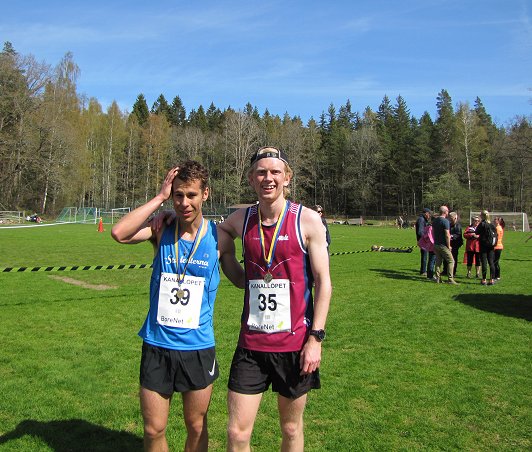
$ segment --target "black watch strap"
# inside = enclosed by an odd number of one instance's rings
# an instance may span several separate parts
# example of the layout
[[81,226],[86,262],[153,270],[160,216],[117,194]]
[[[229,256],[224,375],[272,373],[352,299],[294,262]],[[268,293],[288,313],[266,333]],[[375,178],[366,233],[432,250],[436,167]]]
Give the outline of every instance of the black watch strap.
[[317,330],[310,330],[310,332],[309,334],[315,337],[320,342],[324,340],[326,336],[325,330],[321,329]]

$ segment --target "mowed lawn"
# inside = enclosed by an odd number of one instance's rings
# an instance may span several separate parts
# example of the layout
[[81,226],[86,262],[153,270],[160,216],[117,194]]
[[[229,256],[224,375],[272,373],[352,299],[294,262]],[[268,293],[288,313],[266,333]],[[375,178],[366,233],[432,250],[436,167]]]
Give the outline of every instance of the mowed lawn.
[[[465,280],[465,265],[458,264],[458,286],[432,283],[418,276],[419,254],[416,247],[412,253],[368,252],[372,245],[403,247],[414,245],[414,231],[372,226],[362,227],[333,225],[330,263],[334,289],[321,367],[322,389],[310,394],[305,415],[306,451],[409,450],[531,450],[532,364],[532,283],[532,240],[524,243],[529,234],[509,231],[505,234],[501,282],[491,287],[481,286],[479,279]],[[0,272],[0,450],[27,451],[52,450],[130,451],[142,449],[142,423],[138,403],[138,369],[141,342],[136,334],[146,316],[150,269],[119,270]],[[149,244],[126,246],[113,242],[108,231],[98,234],[96,225],[65,225],[22,229],[0,229],[0,267],[143,264],[151,262],[152,250]],[[223,277],[215,310],[215,330],[221,375],[215,386],[209,416],[211,451],[225,451],[226,382],[239,328],[242,294]],[[279,431],[275,395],[265,393],[251,443],[255,451],[279,451]],[[184,438],[180,399],[175,398],[168,433],[171,450],[182,450]]]

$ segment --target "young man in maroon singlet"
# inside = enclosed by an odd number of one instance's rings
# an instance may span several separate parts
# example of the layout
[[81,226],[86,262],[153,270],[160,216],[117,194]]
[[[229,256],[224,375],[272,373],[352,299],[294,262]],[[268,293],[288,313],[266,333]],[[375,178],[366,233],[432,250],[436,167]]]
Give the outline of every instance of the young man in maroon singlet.
[[325,232],[319,215],[314,211],[286,199],[287,191],[292,175],[286,156],[278,148],[266,147],[258,150],[252,157],[248,180],[258,196],[258,204],[235,212],[219,225],[219,235],[228,234],[233,240],[242,237],[246,283],[244,303],[239,340],[232,362],[228,386],[228,451],[250,450],[250,441],[255,420],[263,393],[272,385],[272,390],[278,393],[278,405],[282,437],[281,450],[286,451],[304,450],[303,416],[308,392],[320,387],[319,370],[321,359],[321,343],[325,336],[325,325],[332,291],[329,270],[329,261]]

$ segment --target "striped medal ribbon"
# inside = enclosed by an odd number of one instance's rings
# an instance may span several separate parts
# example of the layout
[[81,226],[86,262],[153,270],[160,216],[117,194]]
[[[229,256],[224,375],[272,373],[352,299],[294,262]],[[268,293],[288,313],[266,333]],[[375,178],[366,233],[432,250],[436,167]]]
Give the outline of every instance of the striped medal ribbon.
[[186,270],[190,261],[198,248],[202,239],[202,235],[205,223],[205,221],[202,217],[202,222],[200,228],[197,232],[191,249],[191,252],[188,256],[185,263],[182,274],[179,274],[179,267],[180,263],[179,258],[179,239],[180,235],[179,224],[178,220],[175,230],[175,242],[176,264],[176,269],[178,288],[176,295],[179,299],[183,298],[185,295],[185,291],[181,287],[186,275]]
[[258,222],[258,226],[263,258],[265,262],[266,266],[266,272],[263,279],[266,283],[270,283],[274,277],[269,270],[272,264],[275,254],[275,250],[280,232],[285,218],[288,207],[288,200],[287,200],[277,221],[273,237],[270,246],[268,254],[266,255],[264,234],[262,226],[262,222],[260,210],[260,205],[258,211],[259,220]]

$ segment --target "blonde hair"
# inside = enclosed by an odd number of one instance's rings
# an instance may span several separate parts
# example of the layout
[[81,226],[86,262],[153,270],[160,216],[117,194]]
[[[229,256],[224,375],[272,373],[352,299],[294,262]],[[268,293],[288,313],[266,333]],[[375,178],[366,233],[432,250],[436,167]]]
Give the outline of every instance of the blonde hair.
[[481,213],[481,218],[483,218],[486,222],[490,223],[490,215],[488,211],[487,210],[483,210]]
[[[257,163],[261,158],[277,158],[283,161],[285,169],[285,174],[291,179],[293,176],[293,171],[289,165],[284,152],[277,148],[269,146],[265,146],[258,149],[253,155],[251,159],[251,165],[247,171],[247,175],[248,179],[252,176],[254,170],[256,169]],[[290,189],[287,187],[283,187],[283,194],[286,199],[290,194]]]
[[457,217],[458,219],[458,215],[455,211],[449,213],[449,217],[455,221],[456,221]]

